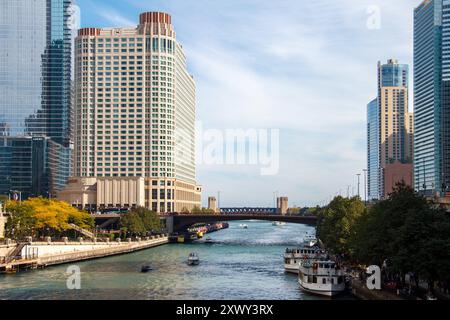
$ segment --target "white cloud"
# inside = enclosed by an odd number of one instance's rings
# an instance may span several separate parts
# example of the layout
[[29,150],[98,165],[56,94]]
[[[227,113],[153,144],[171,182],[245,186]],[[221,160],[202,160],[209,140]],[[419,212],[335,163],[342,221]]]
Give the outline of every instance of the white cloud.
[[[218,167],[200,166],[198,170],[199,181],[205,188],[204,198],[221,190],[224,205],[258,205],[271,204],[274,189],[290,197],[290,203],[314,205],[342,190],[345,194],[348,185],[356,185],[356,174],[366,166],[366,104],[376,96],[376,63],[391,58],[397,58],[404,63],[412,64],[412,24],[413,8],[421,1],[399,0],[320,0],[312,1],[280,0],[276,1],[244,0],[210,1],[206,0],[127,0],[134,13],[126,15],[116,9],[97,13],[115,25],[134,25],[139,12],[149,10],[166,11],[172,14],[178,38],[185,48],[189,67],[197,82],[198,106],[198,117],[208,128],[277,128],[281,130],[281,164],[279,176],[261,177],[257,168],[247,167]],[[367,29],[367,7],[378,5],[381,11],[381,30]]]

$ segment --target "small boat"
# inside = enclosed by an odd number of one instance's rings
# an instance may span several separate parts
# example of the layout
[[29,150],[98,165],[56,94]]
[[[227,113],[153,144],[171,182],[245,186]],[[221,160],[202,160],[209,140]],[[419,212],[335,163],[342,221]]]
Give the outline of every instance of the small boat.
[[345,291],[346,287],[344,271],[340,269],[336,262],[329,260],[324,261],[316,260],[302,260],[299,265],[298,281],[301,289],[306,292],[314,294],[332,297]]
[[284,222],[276,221],[271,224],[274,226],[283,226],[287,224]]
[[147,264],[145,266],[144,264],[141,268],[141,272],[144,273],[146,273],[151,271],[154,269],[150,266],[152,265]]
[[198,265],[200,261],[199,258],[198,254],[196,253],[190,253],[188,259],[188,265]]
[[214,242],[211,238],[207,237],[209,238],[206,238],[205,243],[208,244],[214,244]]
[[244,229],[248,229],[248,225],[244,224],[240,224],[239,227]]

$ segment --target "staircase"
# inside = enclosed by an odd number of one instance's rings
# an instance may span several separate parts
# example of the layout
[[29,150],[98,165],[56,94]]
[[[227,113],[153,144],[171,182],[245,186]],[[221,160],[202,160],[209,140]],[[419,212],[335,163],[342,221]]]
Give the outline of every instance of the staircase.
[[5,263],[9,263],[15,260],[19,260],[21,259],[21,255],[22,249],[29,243],[18,243],[15,249],[6,257],[5,262]]
[[69,224],[70,227],[80,233],[88,238],[93,239],[95,238],[95,235],[91,232],[82,228],[79,227],[74,224]]

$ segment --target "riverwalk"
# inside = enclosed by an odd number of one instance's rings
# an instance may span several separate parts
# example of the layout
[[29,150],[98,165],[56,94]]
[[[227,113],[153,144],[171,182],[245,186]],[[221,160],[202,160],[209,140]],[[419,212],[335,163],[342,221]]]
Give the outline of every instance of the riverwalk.
[[5,245],[0,248],[3,252],[10,252],[5,256],[0,256],[0,273],[13,273],[21,270],[28,269],[44,268],[48,266],[93,259],[116,255],[125,254],[158,246],[169,243],[168,235],[160,235],[142,239],[138,238],[134,240],[128,239],[125,241],[112,241],[100,242],[95,239],[88,242],[81,239],[77,242],[71,242],[67,241],[59,242],[31,242]]

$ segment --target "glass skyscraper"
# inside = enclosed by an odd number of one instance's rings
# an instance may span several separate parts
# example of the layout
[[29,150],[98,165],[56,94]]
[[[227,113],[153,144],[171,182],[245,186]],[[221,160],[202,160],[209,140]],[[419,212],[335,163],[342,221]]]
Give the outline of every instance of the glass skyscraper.
[[443,156],[448,152],[441,152],[445,149],[443,142],[448,143],[447,133],[443,128],[443,120],[447,121],[447,117],[442,117],[441,93],[442,79],[442,59],[443,3],[448,10],[448,1],[438,0],[426,0],[414,10],[414,100],[415,122],[414,165],[414,177],[416,189],[427,195],[431,195],[440,190],[445,176],[443,168]]
[[[70,155],[71,151],[72,87],[72,54],[73,32],[71,24],[71,12],[72,0],[1,0],[0,5],[0,155],[2,161],[0,168],[0,193],[7,193],[11,190],[23,191],[27,195],[46,195],[59,191],[62,183],[70,175],[71,167]],[[29,157],[27,152],[19,152],[25,145],[31,148],[42,148],[46,150]],[[33,187],[25,181],[33,181],[37,178],[49,180]],[[55,159],[66,159],[63,167]],[[36,176],[26,178],[22,175],[26,172]],[[6,159],[14,159],[13,165],[8,165]],[[41,172],[37,168],[48,168]],[[36,168],[28,172],[27,168]],[[38,161],[45,165],[37,165]],[[38,155],[45,157],[40,160]],[[16,166],[23,166],[22,170]]]
[[368,200],[378,200],[380,196],[380,137],[380,133],[378,99],[375,99],[369,103],[367,107],[367,139],[368,143],[367,147],[368,157]]

